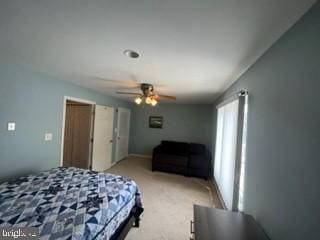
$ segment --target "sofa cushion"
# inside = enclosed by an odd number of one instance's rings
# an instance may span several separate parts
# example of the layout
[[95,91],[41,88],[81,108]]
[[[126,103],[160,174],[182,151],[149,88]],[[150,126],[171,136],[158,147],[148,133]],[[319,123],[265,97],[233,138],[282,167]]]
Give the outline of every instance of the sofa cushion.
[[193,155],[201,154],[205,154],[206,149],[204,145],[203,144],[191,143],[190,144],[190,154],[195,154]]
[[171,141],[162,141],[162,149],[163,153],[175,155],[184,156],[188,156],[190,152],[190,146],[188,143]]

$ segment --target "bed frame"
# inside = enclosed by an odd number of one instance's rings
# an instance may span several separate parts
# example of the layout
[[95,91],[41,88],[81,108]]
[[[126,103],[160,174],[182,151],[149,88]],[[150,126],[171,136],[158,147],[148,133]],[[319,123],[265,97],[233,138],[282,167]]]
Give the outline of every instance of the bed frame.
[[126,220],[124,220],[116,231],[112,236],[110,239],[111,240],[124,240],[127,235],[129,231],[133,226],[135,227],[139,227],[140,219],[140,215],[143,213],[144,209],[140,207],[136,206],[134,206]]

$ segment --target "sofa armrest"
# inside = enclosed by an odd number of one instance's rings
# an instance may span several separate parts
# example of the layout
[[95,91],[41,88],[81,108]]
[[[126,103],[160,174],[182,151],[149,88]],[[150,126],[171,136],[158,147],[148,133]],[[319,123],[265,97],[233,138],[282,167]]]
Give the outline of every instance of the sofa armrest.
[[208,166],[208,159],[206,155],[206,154],[193,154],[189,156],[189,162],[188,166],[191,168],[193,168],[206,169]]
[[189,167],[196,168],[210,168],[211,162],[211,154],[209,150],[205,149],[205,151],[201,153],[197,154],[190,154],[189,159]]
[[161,153],[162,145],[160,145],[156,146],[153,150],[153,159],[155,155]]

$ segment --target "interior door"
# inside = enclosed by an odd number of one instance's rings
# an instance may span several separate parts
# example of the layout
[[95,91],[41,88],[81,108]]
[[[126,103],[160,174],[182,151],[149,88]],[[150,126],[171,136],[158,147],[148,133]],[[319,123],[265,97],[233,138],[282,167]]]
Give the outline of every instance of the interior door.
[[64,141],[64,155],[63,166],[68,167],[76,167],[85,169],[89,169],[89,165],[91,156],[90,150],[91,128],[91,120],[92,106],[90,105],[78,103],[67,103],[66,108],[65,130]]
[[94,132],[92,164],[92,170],[97,171],[103,171],[111,167],[112,163],[112,157],[113,135],[113,127],[114,109],[110,107],[96,105],[95,111]]
[[75,123],[74,134],[74,139],[73,143],[74,147],[73,152],[73,157],[74,165],[80,168],[88,169],[89,167],[90,159],[90,155],[91,123],[92,107],[90,106],[76,106],[76,111],[74,125]]
[[117,135],[116,142],[117,140],[116,151],[116,161],[120,161],[128,156],[129,137],[130,123],[130,110],[128,109],[122,108],[118,108],[117,113],[118,118],[117,119]]
[[70,105],[66,105],[65,122],[64,142],[64,146],[63,151],[64,149],[63,158],[63,166],[65,167],[69,167],[73,166],[73,135],[74,129],[73,131],[74,125],[74,121],[75,109]]

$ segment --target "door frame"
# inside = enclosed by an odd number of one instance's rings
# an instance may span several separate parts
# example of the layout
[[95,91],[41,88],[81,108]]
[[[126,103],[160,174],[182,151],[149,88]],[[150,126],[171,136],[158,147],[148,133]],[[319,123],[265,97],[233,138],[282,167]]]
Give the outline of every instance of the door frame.
[[[73,101],[74,101],[91,105],[93,107],[93,111],[95,108],[96,102],[85,99],[70,96],[66,96],[66,94],[63,99],[63,103],[62,122],[61,137],[60,156],[60,167],[64,166],[63,165],[63,161],[64,145],[65,124],[66,110],[66,105],[68,100]],[[91,131],[93,130],[92,127],[93,127],[93,123],[91,123]],[[91,151],[92,153],[92,148]],[[91,166],[91,163],[90,164]]]

